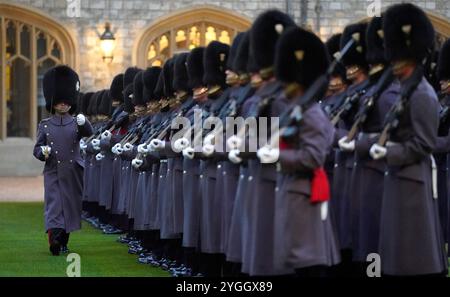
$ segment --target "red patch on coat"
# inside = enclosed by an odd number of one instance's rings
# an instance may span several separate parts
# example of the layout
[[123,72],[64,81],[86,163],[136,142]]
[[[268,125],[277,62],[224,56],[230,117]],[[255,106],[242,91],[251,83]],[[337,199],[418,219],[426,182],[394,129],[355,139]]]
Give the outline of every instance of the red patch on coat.
[[318,203],[328,201],[330,198],[330,187],[328,178],[326,173],[323,167],[322,167],[315,169],[313,173],[313,177],[311,181],[311,198],[310,196],[311,203]]

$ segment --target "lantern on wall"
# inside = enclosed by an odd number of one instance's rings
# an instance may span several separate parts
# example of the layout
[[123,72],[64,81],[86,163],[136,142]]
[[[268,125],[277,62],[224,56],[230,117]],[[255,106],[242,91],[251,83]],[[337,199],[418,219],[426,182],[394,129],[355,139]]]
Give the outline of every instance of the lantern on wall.
[[116,42],[114,35],[112,31],[109,23],[105,23],[105,30],[101,36],[100,37],[100,45],[102,52],[103,56],[103,60],[107,63],[111,63],[113,59],[113,53],[115,46],[115,40]]

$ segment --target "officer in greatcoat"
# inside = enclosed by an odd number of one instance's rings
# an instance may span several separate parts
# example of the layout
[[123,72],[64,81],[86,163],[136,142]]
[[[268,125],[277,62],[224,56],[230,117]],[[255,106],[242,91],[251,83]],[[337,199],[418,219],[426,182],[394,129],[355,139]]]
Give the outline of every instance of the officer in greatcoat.
[[83,187],[83,171],[84,163],[80,155],[79,142],[81,138],[92,134],[92,126],[84,115],[80,114],[75,117],[70,115],[69,110],[75,107],[80,88],[80,82],[77,73],[67,66],[56,66],[45,73],[43,80],[43,88],[46,101],[46,109],[52,114],[50,118],[44,119],[39,123],[36,143],[34,147],[34,156],[38,159],[45,162],[44,172],[44,186],[45,192],[44,201],[45,228],[48,234],[50,250],[53,255],[68,251],[67,246],[70,233],[81,228],[82,191]]

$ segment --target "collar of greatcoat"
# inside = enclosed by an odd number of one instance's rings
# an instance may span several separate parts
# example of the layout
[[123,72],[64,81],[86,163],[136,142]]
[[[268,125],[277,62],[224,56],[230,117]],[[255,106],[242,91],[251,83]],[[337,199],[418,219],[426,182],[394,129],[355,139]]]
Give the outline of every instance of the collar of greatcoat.
[[69,114],[66,114],[62,116],[54,114],[51,118],[50,121],[55,125],[60,126],[64,126],[69,124],[73,122],[74,121],[74,117]]

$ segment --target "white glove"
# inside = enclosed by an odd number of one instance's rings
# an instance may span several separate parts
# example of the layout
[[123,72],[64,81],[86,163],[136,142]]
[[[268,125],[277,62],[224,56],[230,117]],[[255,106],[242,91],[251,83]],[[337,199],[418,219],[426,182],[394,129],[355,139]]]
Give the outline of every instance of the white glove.
[[211,134],[208,134],[204,139],[204,144],[213,144],[213,140],[215,139],[215,135]]
[[232,163],[237,164],[241,163],[242,162],[242,158],[239,157],[239,150],[235,149],[234,149],[230,151],[228,155],[228,158]]
[[235,135],[234,135],[229,138],[228,137],[227,143],[228,147],[232,150],[239,148],[242,144],[242,139],[239,137]]
[[82,139],[81,138],[79,145],[80,149],[84,151],[85,149],[86,151],[87,146],[84,140]]
[[144,143],[140,144],[139,144],[137,148],[137,152],[143,154],[149,153],[147,152],[149,151],[148,146]]
[[265,146],[264,146],[257,151],[257,155],[261,162],[261,163],[268,164],[277,162],[279,157],[279,149],[277,148],[272,148]]
[[133,159],[131,164],[132,164],[133,167],[137,169],[138,168],[143,164],[143,160],[137,159]]
[[82,126],[85,124],[86,120],[85,116],[82,114],[78,114],[76,117],[76,119],[77,125]]
[[183,137],[183,138],[178,139],[173,143],[173,147],[172,147],[175,152],[180,152],[187,148],[188,147],[190,143],[188,139]]
[[193,159],[195,154],[194,149],[192,147],[188,147],[184,149],[183,152],[182,151],[184,157],[191,159]]
[[94,139],[91,141],[93,148],[95,146],[99,146],[100,144],[100,140],[96,139]]
[[128,151],[132,150],[134,146],[131,144],[127,142],[123,147],[123,151]]
[[111,133],[109,130],[105,130],[101,135],[101,139],[103,140],[104,139],[108,140],[111,139],[112,134]]
[[49,155],[50,157],[51,151],[51,147],[49,146],[41,146],[40,149],[41,147],[41,151],[43,155],[47,158]]
[[111,149],[111,152],[117,155],[118,154],[117,152],[117,148],[121,147],[120,143],[116,143]]
[[153,151],[154,149],[154,151],[163,149],[165,146],[165,141],[164,141],[157,139],[153,139],[152,141],[151,139],[150,146]]
[[373,144],[370,150],[370,156],[375,160],[377,160],[385,157],[387,153],[387,149],[384,147],[377,144]]
[[355,141],[353,140],[349,142],[347,142],[347,136],[343,136],[338,142],[338,145],[341,150],[345,152],[353,152],[355,149]]
[[120,146],[116,148],[116,154],[119,155],[123,153],[124,149]]
[[202,148],[202,151],[205,156],[210,156],[214,153],[215,149],[214,145],[213,145],[209,143],[205,144]]
[[99,154],[96,154],[96,159],[97,161],[101,161],[105,156],[101,153],[97,153]]

